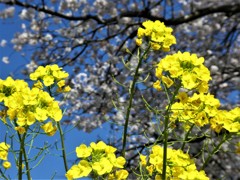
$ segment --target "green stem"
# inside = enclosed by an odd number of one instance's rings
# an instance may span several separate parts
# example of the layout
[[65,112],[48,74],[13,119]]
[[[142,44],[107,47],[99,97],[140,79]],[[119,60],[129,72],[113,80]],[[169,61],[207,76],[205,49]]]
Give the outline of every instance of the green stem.
[[[68,170],[67,161],[65,147],[64,138],[64,134],[62,130],[60,122],[57,122],[57,127],[59,131],[60,135],[61,143],[62,151],[62,155],[64,163],[65,172],[69,171]],[[49,89],[47,89],[51,97],[53,97],[52,90],[51,92],[51,87],[51,86],[47,88]]]
[[125,122],[124,126],[123,141],[122,150],[121,152],[123,157],[125,157],[126,140],[127,136],[127,132],[129,120],[130,112],[132,107],[132,103],[134,95],[135,89],[135,85],[139,76],[139,69],[141,66],[142,62],[144,58],[147,54],[149,52],[150,46],[144,51],[144,52],[142,56],[141,57],[139,52],[138,58],[139,56],[139,60],[137,66],[135,70],[135,72],[132,83],[130,87],[130,95],[129,104],[127,110]]
[[193,123],[185,136],[181,149],[183,151],[187,140],[190,133],[194,126],[194,125]]
[[24,146],[23,151],[23,153],[26,167],[26,171],[28,180],[31,180],[31,176],[29,166],[27,154]]
[[164,140],[163,155],[163,166],[162,175],[162,179],[164,180],[166,179],[166,175],[167,159],[167,155],[168,139],[168,126],[169,118],[169,114],[167,114],[166,118],[165,116],[164,127],[164,138],[163,142]]
[[[164,126],[164,130],[163,135],[164,133],[164,138],[163,143],[164,141],[163,152],[163,163],[162,176],[162,180],[166,180],[166,176],[167,162],[167,155],[168,139],[168,133],[169,135],[168,128],[169,120],[170,116],[169,112],[171,109],[171,107],[173,103],[175,100],[177,94],[179,90],[180,86],[178,87],[177,87],[169,103],[169,105],[165,113]],[[165,86],[164,84],[165,89],[166,93],[168,91]]]
[[4,180],[8,180],[9,179],[5,176],[4,172],[2,172],[1,168],[0,171],[1,175],[0,178],[6,179]]
[[67,173],[68,170],[67,161],[65,149],[64,136],[61,126],[60,122],[57,122],[57,126],[60,134],[61,141],[62,151],[62,155],[64,163],[65,170]]
[[20,141],[20,151],[19,155],[18,170],[18,179],[21,180],[22,180],[22,176],[23,172],[22,173],[23,156],[24,156],[25,161],[26,165],[26,169],[28,178],[29,180],[31,179],[30,172],[28,164],[28,160],[26,159],[28,159],[25,151],[25,139],[27,134],[26,132],[21,136],[18,132],[18,137]]
[[208,154],[208,156],[204,163],[203,164],[201,168],[201,170],[205,170],[204,169],[207,165],[214,154],[221,148],[222,144],[228,140],[228,135],[224,134],[222,139],[218,145],[214,148],[210,154]]

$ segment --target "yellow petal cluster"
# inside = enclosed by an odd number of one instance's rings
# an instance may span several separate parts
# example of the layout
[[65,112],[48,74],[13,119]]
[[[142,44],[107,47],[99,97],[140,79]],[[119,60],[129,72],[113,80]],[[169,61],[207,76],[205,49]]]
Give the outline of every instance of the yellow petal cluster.
[[240,135],[240,108],[238,107],[235,108],[229,111],[225,110],[218,110],[215,116],[210,119],[211,128],[217,132],[218,133],[223,129],[227,130],[228,132],[235,133]]
[[62,68],[55,64],[53,65],[48,65],[44,67],[43,66],[39,66],[34,72],[30,74],[30,79],[34,81],[39,81],[34,85],[38,87],[42,87],[41,84],[41,80],[43,83],[46,87],[51,86],[55,84],[58,86],[58,92],[67,92],[71,90],[72,89],[68,86],[65,86],[65,80],[69,75],[68,73],[62,70]]
[[[180,150],[176,150],[169,148],[167,150],[167,166],[166,170],[167,174],[166,175],[166,179],[188,179],[205,180],[209,180],[204,171],[198,171],[196,167],[195,162],[191,159],[189,155],[184,153]],[[162,175],[163,161],[162,162],[163,156],[163,149],[160,145],[156,145],[152,147],[149,157],[145,156],[148,160],[145,166],[146,169],[151,179],[158,179],[160,180]]]
[[7,77],[7,79],[5,80],[0,79],[0,102],[4,102],[5,100],[16,92],[23,92],[25,88],[28,88],[28,84],[25,81],[21,80],[15,80],[11,77]]
[[66,175],[67,179],[76,179],[82,177],[87,177],[90,173],[92,170],[92,169],[88,161],[84,160],[81,160],[77,165],[74,165],[67,171]]
[[[0,79],[0,103],[6,108],[0,112],[0,116],[3,122],[7,124],[6,118],[12,121],[16,122],[15,130],[21,134],[25,133],[27,127],[33,125],[36,121],[40,121],[41,127],[47,135],[52,136],[57,130],[56,126],[56,122],[60,121],[63,115],[58,103],[48,92],[43,90],[43,86],[54,88],[54,86],[58,88],[58,92],[66,92],[70,90],[69,86],[65,86],[65,82],[64,78],[68,77],[68,74],[56,65],[49,65],[45,67],[39,66],[36,71],[31,74],[30,78],[37,81],[31,89],[26,82],[22,80],[15,80],[10,77],[4,80]],[[51,89],[51,93],[53,93],[55,89]],[[50,121],[46,123],[47,119],[50,119]]]
[[60,121],[62,117],[62,112],[57,102],[46,92],[37,88],[34,88],[30,89],[29,87],[25,87],[25,89],[21,91],[17,91],[10,96],[6,97],[5,98],[4,105],[8,108],[7,113],[8,117],[9,115],[10,120],[12,120],[16,119],[17,121],[18,126],[22,126],[23,127],[26,125],[30,126],[31,125],[37,120],[41,122],[42,122],[50,118],[56,121]]
[[10,147],[10,145],[4,142],[1,142],[0,145],[0,159],[3,160],[7,160],[8,152],[8,151]]
[[11,167],[11,163],[8,161],[4,161],[2,165],[5,169],[9,169]]
[[[76,147],[76,152],[77,156],[81,159],[79,163],[77,165],[73,165],[67,172],[66,175],[67,179],[73,179],[90,176],[91,177],[104,177],[107,179],[117,179],[121,180],[126,179],[128,175],[127,171],[123,169],[126,162],[125,158],[121,157],[116,157],[115,153],[117,149],[104,143],[103,141],[99,141],[98,143],[93,143],[95,142],[90,143],[90,147],[84,144],[79,145],[81,146]],[[84,168],[82,165],[85,164]]]
[[[178,80],[182,81],[181,82],[181,86],[186,89],[191,90],[195,89],[199,91],[198,92],[202,93],[206,93],[208,90],[208,84],[209,80],[211,80],[210,72],[206,66],[204,66],[204,58],[202,57],[198,58],[196,54],[190,54],[189,52],[185,52],[183,53],[179,51],[179,52],[172,55],[168,55],[159,62],[157,66],[155,74],[158,79],[157,83],[158,81],[159,87],[155,82],[154,86],[157,90],[161,89],[159,81],[160,81],[165,84],[168,88],[172,86],[172,84]],[[168,75],[167,77],[164,75]]]
[[53,136],[57,130],[56,124],[55,127],[51,121],[49,122],[48,122],[42,126],[41,127],[48,136]]
[[158,50],[169,51],[172,44],[176,44],[176,38],[171,34],[173,30],[169,27],[166,27],[163,22],[161,22],[158,20],[155,21],[155,22],[148,20],[142,23],[142,24],[144,28],[138,28],[136,43],[139,46],[141,46],[143,39],[144,38],[148,39],[149,42],[152,49],[154,50]]
[[10,146],[10,145],[4,142],[1,142],[0,145],[0,160],[4,160],[4,163],[3,161],[2,165],[5,169],[9,169],[11,166],[11,164],[8,160],[8,153]]
[[209,124],[214,131],[218,133],[223,129],[227,130],[228,132],[235,133],[240,133],[240,108],[237,107],[229,111],[225,110],[219,110],[220,105],[220,101],[210,94],[199,93],[199,94],[195,93],[190,97],[184,92],[180,92],[177,96],[179,102],[172,104],[171,109],[172,112],[170,120],[173,121],[177,120],[180,122],[184,123],[185,130],[188,130],[192,124],[194,124],[200,127],[204,126]]
[[220,105],[220,101],[210,94],[206,94],[200,93],[201,94],[194,93],[192,97],[189,97],[186,92],[182,92],[177,95],[178,100],[180,101],[175,103],[171,106],[172,114],[170,120],[173,121],[177,120],[181,122],[185,123],[184,126],[186,130],[192,125],[190,124],[194,124],[200,127],[205,126],[203,125],[209,124],[209,118],[216,116],[218,109]]

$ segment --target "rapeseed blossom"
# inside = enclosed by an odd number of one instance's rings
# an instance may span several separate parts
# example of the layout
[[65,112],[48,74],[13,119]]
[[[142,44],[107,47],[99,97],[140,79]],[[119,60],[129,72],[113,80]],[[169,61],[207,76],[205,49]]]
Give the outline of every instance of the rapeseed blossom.
[[232,133],[236,133],[240,135],[240,108],[238,107],[235,108],[229,111],[225,110],[219,110],[217,111],[215,116],[210,119],[211,128],[217,132],[218,133],[223,129],[227,130],[227,131]]
[[[167,150],[167,168],[166,175],[167,179],[188,179],[205,180],[209,180],[204,171],[198,171],[194,162],[190,157],[188,154],[184,153],[180,150],[176,150],[169,148]],[[148,162],[143,166],[145,167],[148,174],[151,179],[157,179],[161,180],[162,171],[163,165],[163,149],[162,147],[158,145],[154,145],[151,150],[149,157],[145,156],[140,156],[141,161],[146,158]]]
[[192,97],[189,97],[186,92],[181,92],[177,95],[177,99],[179,99],[179,102],[174,102],[176,103],[172,104],[171,109],[172,112],[170,120],[173,121],[177,120],[184,123],[184,126],[185,130],[189,130],[187,129],[192,125],[190,124],[194,124],[200,127],[209,124],[209,118],[212,118],[217,115],[218,111],[218,109],[220,106],[220,101],[212,96],[214,95],[201,93],[200,94],[194,93]]
[[7,77],[7,79],[5,80],[0,79],[0,102],[4,102],[5,100],[16,92],[23,92],[25,88],[28,88],[28,84],[25,81],[21,80],[13,80],[12,77]]
[[8,161],[4,161],[2,165],[5,169],[9,169],[11,167],[11,163]]
[[37,88],[29,89],[31,88],[27,87],[21,92],[16,92],[7,98],[5,98],[5,102],[4,105],[8,108],[7,113],[9,117],[10,121],[16,119],[16,121],[18,125],[23,127],[27,125],[28,126],[32,125],[37,120],[41,122],[45,121],[48,117],[56,121],[60,121],[62,117],[62,112],[57,102],[46,92]]
[[186,89],[191,90],[195,89],[199,91],[198,92],[202,93],[206,93],[208,90],[208,84],[209,80],[211,80],[210,72],[207,67],[203,66],[204,61],[203,57],[198,58],[196,54],[190,54],[189,52],[185,52],[183,53],[179,51],[178,53],[172,55],[168,55],[159,62],[157,66],[155,74],[158,79],[154,85],[154,89],[161,90],[161,86],[160,82],[164,83],[168,88],[170,87],[176,82],[180,79],[181,85],[182,87]]
[[[6,118],[12,121],[16,121],[16,127],[13,128],[20,134],[26,133],[26,127],[33,125],[36,121],[40,122],[42,128],[46,134],[51,136],[55,133],[57,129],[55,124],[62,119],[63,115],[58,103],[48,92],[43,90],[44,86],[49,87],[51,90],[50,94],[54,91],[51,88],[57,87],[57,91],[58,93],[70,91],[70,87],[65,85],[65,79],[69,75],[64,71],[57,65],[47,65],[46,67],[40,66],[30,75],[30,79],[37,80],[31,89],[26,82],[22,80],[15,80],[9,77],[5,80],[0,79],[0,102],[7,108],[1,111],[0,115],[3,122],[6,123]],[[50,121],[46,122],[48,118]]]
[[0,145],[0,159],[3,160],[7,160],[8,152],[8,151],[10,147],[10,145],[4,142],[1,142]]
[[48,136],[53,136],[57,130],[57,127],[53,125],[52,121],[48,122],[42,126],[41,127]]
[[97,143],[92,142],[89,147],[84,144],[82,144],[78,147],[76,147],[76,151],[77,157],[81,159],[79,163],[77,165],[73,165],[67,172],[66,175],[67,179],[73,179],[90,176],[94,177],[98,177],[99,176],[104,177],[108,179],[117,179],[121,180],[126,179],[128,175],[127,171],[123,169],[126,162],[125,158],[121,157],[116,157],[115,153],[117,149],[104,143],[105,142],[101,141]]
[[194,124],[200,127],[210,124],[211,129],[218,133],[223,129],[227,130],[228,132],[235,133],[240,133],[240,108],[237,107],[229,111],[225,110],[219,110],[220,105],[220,101],[210,94],[199,93],[195,93],[190,97],[184,92],[180,92],[177,96],[178,102],[173,103],[171,107],[171,111],[172,113],[170,119],[173,122],[177,121],[182,122],[185,130],[188,130],[192,124]]
[[48,65],[44,67],[43,66],[39,66],[34,72],[30,74],[30,79],[34,81],[37,81],[37,85],[36,83],[35,86],[41,87],[40,81],[41,83],[41,80],[46,87],[53,86],[55,83],[58,87],[58,92],[67,92],[71,90],[72,89],[68,86],[65,86],[65,80],[69,75],[68,73],[62,70],[62,68],[55,64],[53,65]]
[[158,20],[155,21],[155,22],[148,20],[142,23],[142,24],[144,28],[138,28],[138,30],[137,34],[138,38],[136,39],[136,43],[139,47],[143,43],[143,39],[144,37],[148,39],[150,45],[153,50],[158,50],[169,51],[172,44],[176,44],[176,38],[171,34],[173,30],[169,27],[166,27],[163,22],[161,22]]

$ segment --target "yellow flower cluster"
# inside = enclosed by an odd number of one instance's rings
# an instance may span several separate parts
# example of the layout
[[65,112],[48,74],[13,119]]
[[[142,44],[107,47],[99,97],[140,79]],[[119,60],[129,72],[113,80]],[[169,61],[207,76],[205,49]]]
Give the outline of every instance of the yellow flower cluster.
[[229,111],[225,110],[218,110],[215,116],[210,119],[211,128],[215,130],[215,131],[219,133],[222,129],[228,130],[226,131],[233,133],[238,133],[236,134],[240,135],[240,108],[238,107],[235,108]]
[[186,130],[192,125],[190,124],[195,124],[200,127],[201,127],[209,123],[209,118],[216,116],[220,102],[217,98],[216,100],[213,95],[200,93],[201,94],[194,93],[192,97],[190,97],[184,92],[180,92],[177,96],[178,100],[180,101],[175,103],[171,106],[172,114],[170,119],[173,121],[177,120],[184,123],[184,127]]
[[155,89],[160,90],[161,90],[161,82],[165,84],[168,88],[178,79],[181,81],[182,88],[183,87],[189,90],[196,89],[200,92],[204,93],[208,91],[208,81],[211,80],[210,72],[207,67],[203,66],[204,58],[202,57],[198,58],[196,54],[190,54],[189,52],[185,52],[183,53],[179,51],[178,53],[172,55],[168,55],[163,59],[161,60],[157,66],[155,75],[159,80],[156,81],[153,85]]
[[176,96],[180,101],[175,103],[171,106],[172,114],[170,120],[173,121],[177,120],[184,123],[185,130],[188,130],[192,123],[200,127],[201,127],[210,123],[212,129],[218,133],[220,132],[222,128],[223,128],[230,132],[235,133],[240,133],[240,108],[238,107],[230,111],[223,110],[219,110],[220,105],[220,101],[210,94],[206,94],[200,93],[201,94],[194,93],[192,97],[189,97],[186,92],[181,92]]
[[[22,80],[13,80],[10,76],[5,80],[0,79],[0,103],[2,102],[6,108],[1,111],[0,116],[3,122],[6,123],[6,119],[7,117],[11,120],[16,122],[17,126],[16,125],[15,130],[22,134],[26,132],[25,128],[33,124],[37,121],[44,125],[41,126],[47,135],[53,136],[57,129],[55,123],[61,120],[63,115],[58,103],[50,94],[42,89],[43,86],[40,81],[35,84],[31,89],[26,82]],[[60,90],[65,84],[63,78],[69,77],[67,73],[63,71],[56,65],[51,65],[53,66],[40,67],[33,73],[30,76],[32,80],[42,80],[45,86],[56,85]],[[49,117],[51,121],[46,123],[45,122]],[[64,92],[68,89],[66,86]]]
[[158,50],[169,51],[172,44],[176,44],[176,38],[171,34],[173,30],[171,29],[173,28],[167,27],[164,24],[164,23],[157,20],[155,22],[148,20],[144,22],[141,24],[145,27],[143,28],[138,28],[136,43],[139,46],[141,46],[143,38],[146,37],[147,37],[150,42],[150,45],[153,50]]
[[[204,171],[198,171],[194,162],[190,157],[189,155],[184,153],[180,150],[176,150],[169,148],[167,150],[167,158],[166,179],[170,179],[198,180],[209,180]],[[163,149],[160,145],[156,145],[152,147],[151,153],[149,157],[142,155],[140,155],[141,165],[143,169],[145,168],[147,172],[150,179],[160,180],[162,179],[161,174],[162,176],[163,160],[162,162],[163,156]]]
[[107,145],[102,141],[101,141],[97,143],[92,142],[89,147],[84,144],[81,144],[80,146],[76,148],[76,151],[77,157],[81,159],[79,163],[76,165],[74,165],[67,171],[66,176],[68,180],[89,176],[96,177],[100,176],[106,179],[117,180],[123,180],[127,178],[128,176],[128,172],[121,168],[124,168],[124,165],[126,161],[123,157],[116,157],[115,152],[117,149],[111,146]]
[[[58,87],[58,92],[68,92],[72,89],[68,86],[65,86],[65,80],[69,75],[69,74],[61,69],[58,65],[54,64],[55,65],[48,65],[44,67],[43,66],[39,66],[34,72],[30,74],[30,79],[34,81],[41,80],[46,87],[51,86],[56,83]],[[42,87],[42,85],[40,81],[39,81],[34,85],[37,87]]]
[[2,164],[5,169],[9,169],[11,167],[11,163],[7,160],[8,152],[8,151],[10,147],[10,145],[5,143],[6,142],[1,142],[0,145],[0,159],[5,161],[2,163],[4,164]]

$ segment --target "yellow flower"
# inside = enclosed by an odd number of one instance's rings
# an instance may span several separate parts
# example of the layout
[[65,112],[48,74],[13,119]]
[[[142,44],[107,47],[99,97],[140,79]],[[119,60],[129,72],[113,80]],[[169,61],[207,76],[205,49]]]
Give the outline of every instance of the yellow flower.
[[142,38],[144,36],[145,32],[146,31],[142,28],[138,28],[138,30],[137,34],[138,38]]
[[177,97],[180,101],[180,102],[184,104],[185,103],[188,101],[188,96],[186,92],[179,92],[177,96]]
[[26,131],[24,127],[19,126],[14,128],[16,129],[14,130],[18,131],[19,134],[24,134]]
[[10,147],[10,145],[5,143],[6,142],[1,142],[0,145],[0,159],[5,160],[7,160],[8,152],[8,151]]
[[162,178],[158,173],[155,177],[155,180],[162,180]]
[[114,174],[112,173],[108,175],[107,180],[115,180],[116,178]]
[[47,65],[46,67],[50,69],[52,71],[61,71],[63,69],[61,68],[56,64],[52,64],[54,65]]
[[166,27],[163,22],[158,21],[158,20],[154,22],[149,20],[146,21],[141,24],[145,27],[145,29],[141,28],[142,27],[138,28],[136,43],[139,47],[142,43],[142,39],[143,39],[145,35],[149,41],[150,45],[153,50],[158,50],[169,51],[172,44],[176,44],[176,38],[171,34],[172,32],[172,28]]
[[46,75],[46,70],[43,66],[39,66],[34,72],[30,74],[30,79],[35,81],[36,80],[40,78],[45,75]]
[[196,75],[190,72],[184,72],[181,79],[182,80],[182,84],[184,88],[188,89],[192,89],[196,88],[198,84],[197,83],[197,79]]
[[68,77],[70,75],[64,71],[53,71],[52,75],[57,79],[64,79]]
[[93,142],[91,143],[90,144],[91,148],[94,150],[104,150],[108,147],[107,146],[103,141],[99,141],[97,144]]
[[43,89],[41,88],[43,88],[43,84],[38,80],[35,84],[34,82],[33,88]]
[[168,77],[164,76],[162,76],[162,80],[164,84],[166,84],[167,87],[170,88],[174,82]]
[[114,147],[107,145],[105,149],[105,151],[107,154],[112,153],[114,153],[117,149]]
[[5,169],[9,169],[11,167],[11,163],[8,161],[4,161],[3,164],[2,164]]
[[[185,153],[184,154],[182,150],[176,150],[169,148],[167,150],[167,160],[166,175],[167,179],[194,179],[199,180],[201,179],[208,180],[208,178],[205,173],[204,171],[198,171],[194,162],[190,157],[189,155]],[[156,145],[152,147],[152,149],[149,162],[151,164],[145,167],[147,171],[150,176],[155,175],[155,179],[161,179],[162,169],[163,162],[162,161],[163,150],[161,146],[157,145]]]
[[52,86],[50,85],[54,84],[54,77],[50,75],[47,75],[43,77],[43,82],[45,86]]
[[162,76],[163,69],[160,64],[159,64],[157,68],[156,69],[155,76],[160,79]]
[[60,80],[57,84],[60,89],[62,87],[65,86],[65,80]]
[[150,166],[146,166],[146,168],[150,176],[152,176],[154,169],[154,165],[148,165]]
[[140,162],[142,166],[146,166],[147,163],[146,158],[148,156],[145,156],[141,154],[140,155]]
[[159,43],[151,42],[150,42],[151,48],[154,50],[158,50],[162,47],[161,46]]
[[209,179],[206,175],[204,171],[200,171],[200,172],[196,170],[192,171],[184,171],[178,176],[180,179],[189,180],[193,180],[191,179],[198,180],[209,180]]
[[42,109],[38,107],[36,109],[35,115],[34,113],[36,119],[40,121],[44,121],[48,118],[47,113],[48,113],[46,109]]
[[29,89],[29,88],[27,89],[23,92],[21,92],[22,97],[23,101],[22,99],[24,105],[35,105],[39,102],[37,102],[37,98],[39,93],[39,89],[37,88]]
[[142,39],[137,38],[136,40],[135,40],[137,45],[140,46],[141,46],[142,42]]
[[0,102],[4,101],[14,93],[16,92],[16,89],[15,82],[11,77],[7,77],[7,79],[5,80],[0,80]]
[[64,86],[63,92],[65,93],[70,91],[71,90],[70,86],[66,86],[65,88]]
[[162,89],[161,84],[159,80],[157,80],[153,85],[153,86],[156,90],[161,91]]
[[[230,111],[226,111],[222,110],[221,112],[219,109],[216,116],[213,117],[215,117],[219,116],[218,119],[222,117],[221,121],[218,121],[219,125],[221,123],[224,128],[230,132],[235,133],[240,133],[240,108],[238,107],[235,108]],[[220,116],[219,114],[221,113],[218,113],[219,111],[223,114]]]
[[101,175],[109,173],[112,171],[113,166],[107,158],[103,157],[104,158],[101,158],[99,162],[94,162],[92,165],[92,169],[97,172],[98,175]]
[[90,143],[90,146],[86,146],[85,144],[82,144],[78,147],[76,147],[76,153],[78,158],[84,158],[79,162],[85,162],[85,168],[87,165],[87,170],[80,166],[80,164],[83,165],[83,163],[78,164],[78,166],[76,165],[72,166],[66,174],[67,179],[73,179],[83,177],[82,174],[85,172],[86,177],[92,170],[93,172],[92,176],[97,176],[101,178],[101,176],[110,180],[111,179],[126,179],[128,174],[128,172],[124,170],[125,171],[119,171],[116,175],[116,171],[120,168],[123,168],[126,161],[124,157],[120,156],[121,157],[117,157],[114,153],[117,149],[109,145],[107,145],[102,141],[97,142],[99,143],[93,143],[95,142]]
[[65,175],[67,178],[69,180],[75,179],[83,177],[87,177],[90,173],[92,170],[91,166],[89,165],[88,161],[84,160],[81,160],[78,165],[74,165],[69,169]]
[[[59,89],[57,90],[60,92],[68,92],[71,90],[68,86],[63,89],[63,86],[65,86],[65,80],[63,80],[69,76],[70,75],[61,69],[58,65],[54,64],[55,65],[48,65],[44,67],[43,66],[39,66],[34,72],[30,74],[30,79],[36,81],[34,80],[39,80],[43,81],[43,84],[48,87],[56,83]],[[40,81],[36,82],[33,87],[38,87],[36,88],[42,89],[42,85]]]
[[128,175],[128,171],[124,170],[118,170],[120,171],[116,171],[116,174],[117,180],[123,180],[127,179]]
[[57,129],[57,128],[55,125],[54,127],[51,121],[47,123],[42,126],[41,127],[48,136],[52,136],[56,133]]
[[126,162],[125,158],[121,156],[117,158],[115,164],[114,162],[114,166],[119,168],[123,168],[123,167]]
[[0,119],[5,125],[7,123],[6,119],[7,115],[7,110],[0,110]]
[[48,107],[47,111],[48,109],[48,115],[54,119],[55,121],[59,121],[61,120],[63,115],[62,112],[62,111],[59,106],[57,102],[55,101],[51,103],[53,104],[49,107]]
[[[155,75],[159,79],[165,80],[164,79],[166,78],[162,78],[163,74],[167,74],[174,82],[173,78],[178,78],[181,82],[182,87],[190,90],[195,89],[196,89],[201,93],[206,93],[208,90],[208,83],[210,79],[211,81],[210,71],[203,65],[204,59],[203,57],[198,58],[196,54],[190,54],[189,52],[185,52],[183,53],[179,51],[179,52],[172,55],[168,55],[164,58],[162,59],[161,60],[157,66]],[[168,80],[168,81],[164,82],[170,87],[172,82]],[[167,48],[167,46],[164,47]]]
[[92,152],[92,148],[91,147],[87,147],[85,144],[81,144],[80,146],[76,148],[76,151],[77,157],[81,158],[85,158],[90,156]]

